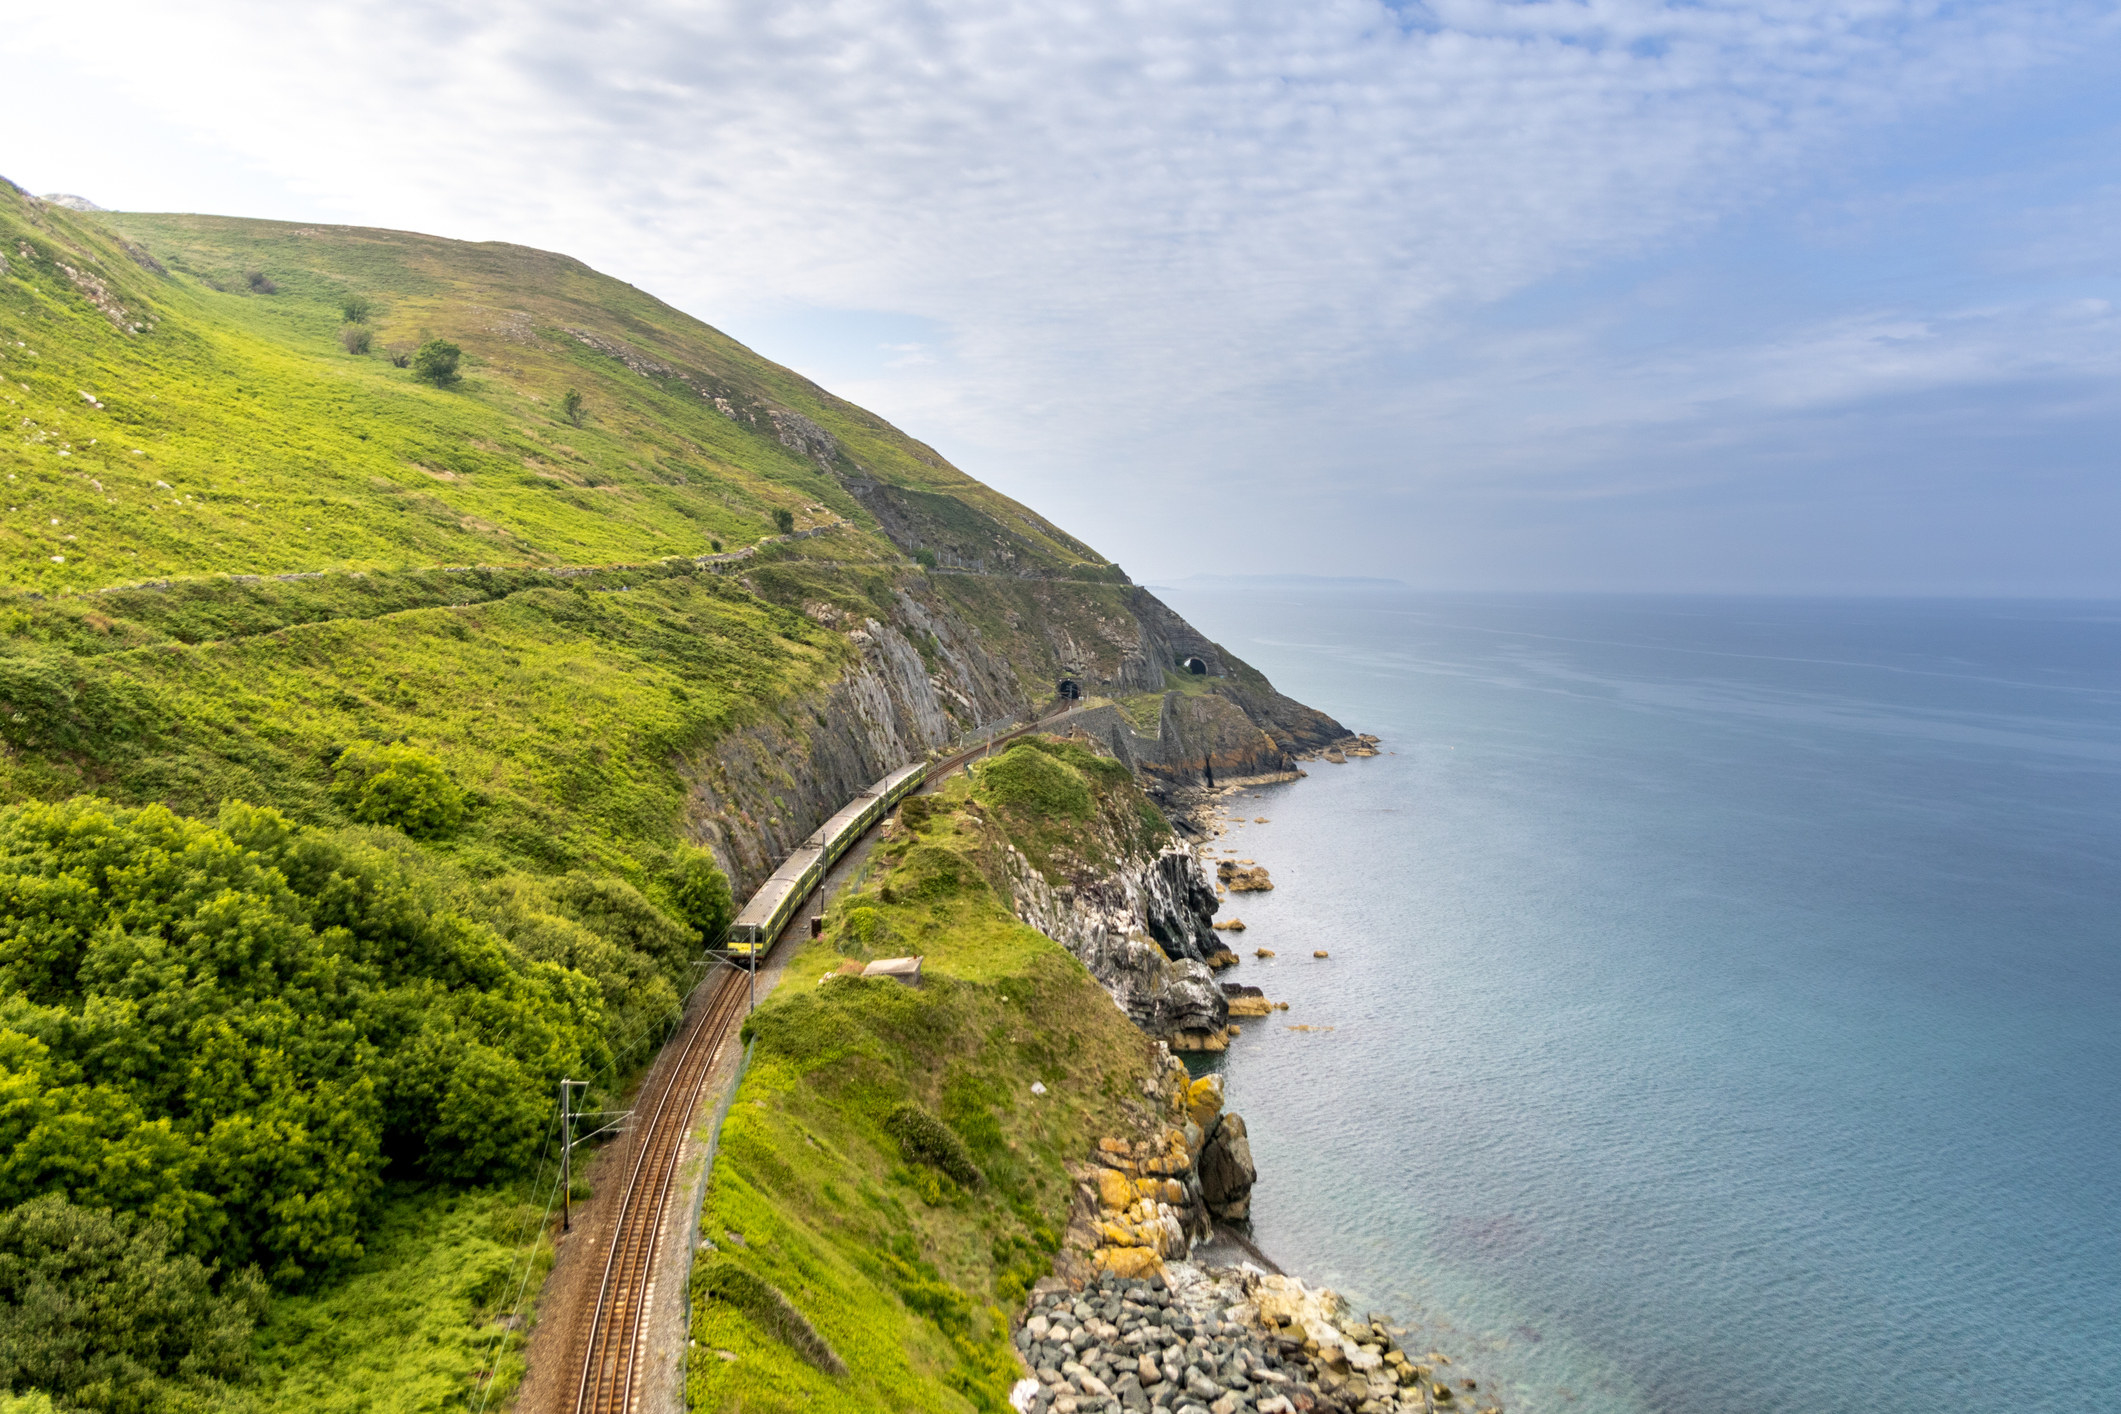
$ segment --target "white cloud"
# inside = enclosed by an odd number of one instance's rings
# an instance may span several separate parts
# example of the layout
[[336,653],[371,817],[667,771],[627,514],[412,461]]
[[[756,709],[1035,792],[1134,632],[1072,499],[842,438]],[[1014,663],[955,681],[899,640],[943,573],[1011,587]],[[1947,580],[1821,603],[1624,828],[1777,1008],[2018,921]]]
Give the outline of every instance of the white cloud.
[[[1292,419],[1330,418],[1325,448],[1369,476],[1377,449],[1419,430],[1431,452],[1414,478],[1566,472],[1560,442],[1688,422],[1721,402],[1813,404],[1859,385],[1873,390],[2010,368],[2010,346],[1969,335],[1978,315],[1862,314],[1719,356],[1726,367],[1676,370],[1676,390],[1647,364],[1586,373],[1597,331],[1563,326],[1508,336],[1478,326],[1480,308],[1544,279],[1653,250],[1762,204],[1838,160],[1854,136],[2113,38],[2113,8],[2077,0],[1767,0],[1664,4],[1641,0],[1445,0],[1400,8],[1361,0],[999,3],[429,4],[342,0],[291,6],[208,0],[186,6],[107,4],[90,48],[58,17],[16,24],[17,60],[85,70],[346,219],[560,247],[740,330],[790,305],[905,312],[946,330],[950,358],[890,345],[882,373],[840,390],[873,400],[968,464],[1063,517],[1101,499],[1071,483],[1044,497],[1027,479],[1072,464],[1114,481],[1274,480],[1315,436],[1289,433]],[[1473,349],[1464,370],[1428,368],[1411,391],[1379,366]]]

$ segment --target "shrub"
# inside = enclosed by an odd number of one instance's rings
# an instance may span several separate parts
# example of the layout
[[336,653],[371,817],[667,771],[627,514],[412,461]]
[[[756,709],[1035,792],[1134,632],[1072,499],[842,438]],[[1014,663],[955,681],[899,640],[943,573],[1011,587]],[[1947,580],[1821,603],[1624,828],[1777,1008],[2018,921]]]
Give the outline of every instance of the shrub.
[[347,296],[342,303],[342,314],[345,321],[352,324],[366,324],[373,309],[368,297],[356,294]]
[[909,1161],[930,1164],[968,1188],[980,1186],[982,1177],[957,1134],[911,1101],[896,1106],[885,1119],[885,1128],[897,1140]]
[[358,324],[348,324],[339,331],[339,340],[346,351],[351,354],[364,355],[370,352],[372,339],[372,335],[369,329]]
[[682,916],[708,945],[717,944],[734,915],[734,900],[728,879],[709,852],[697,846],[683,846],[671,874],[670,893]]
[[775,508],[772,513],[772,521],[777,531],[784,535],[792,534],[795,527],[794,516],[792,512],[786,508]]
[[934,569],[938,563],[937,557],[933,551],[925,548],[918,548],[913,553],[913,557],[916,562],[926,569]]
[[655,959],[676,972],[692,959],[692,931],[673,920],[631,884],[621,879],[574,871],[548,884],[550,895],[560,912],[619,946]]
[[422,343],[412,356],[412,363],[416,376],[439,387],[448,387],[459,381],[458,369],[462,352],[459,346],[435,337]]
[[334,791],[352,818],[366,824],[389,825],[417,838],[430,838],[446,833],[461,823],[464,811],[463,794],[436,759],[424,752],[406,744],[361,742],[343,751],[334,764]]
[[209,1269],[196,1258],[172,1251],[168,1233],[158,1225],[72,1204],[54,1193],[0,1213],[0,1389],[38,1389],[58,1395],[69,1409],[141,1413],[188,1408],[246,1369],[252,1328],[263,1312],[265,1291],[254,1268],[212,1289]]
[[582,424],[584,415],[584,399],[576,388],[568,388],[560,400],[560,410],[563,417],[573,425],[579,428]]
[[270,295],[277,292],[277,284],[261,271],[251,270],[245,273],[246,284],[253,292]]
[[710,538],[711,551],[718,554],[722,552],[723,548],[722,542],[717,538]]
[[716,1256],[702,1265],[692,1279],[694,1294],[726,1302],[748,1316],[770,1336],[782,1342],[815,1367],[834,1376],[847,1374],[846,1366],[827,1341],[774,1285],[725,1256]]
[[393,367],[402,368],[410,366],[414,351],[411,345],[399,343],[387,347],[386,354]]

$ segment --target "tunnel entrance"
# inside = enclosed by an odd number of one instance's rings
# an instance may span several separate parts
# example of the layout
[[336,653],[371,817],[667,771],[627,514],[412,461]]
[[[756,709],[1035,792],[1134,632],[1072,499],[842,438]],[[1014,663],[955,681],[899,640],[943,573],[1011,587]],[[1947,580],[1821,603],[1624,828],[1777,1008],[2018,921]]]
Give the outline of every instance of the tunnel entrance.
[[1064,700],[1080,700],[1082,693],[1078,682],[1072,679],[1063,679],[1058,683],[1057,690],[1058,697]]
[[1183,666],[1188,673],[1194,675],[1205,675],[1207,671],[1207,666],[1201,657],[1194,656],[1183,659]]

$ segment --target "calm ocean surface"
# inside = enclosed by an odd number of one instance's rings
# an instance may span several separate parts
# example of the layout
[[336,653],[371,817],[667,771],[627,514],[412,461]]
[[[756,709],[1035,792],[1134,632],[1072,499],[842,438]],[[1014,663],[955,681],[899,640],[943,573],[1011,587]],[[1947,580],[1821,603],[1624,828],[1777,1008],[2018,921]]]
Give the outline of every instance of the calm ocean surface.
[[2121,606],[1423,595],[1247,589],[1163,592],[1172,605],[1293,694],[1384,740],[1390,756],[1310,767],[1310,780],[1247,792],[1229,844],[1269,867],[1278,888],[1225,906],[1248,923],[1235,976],[1292,1005],[1248,1029],[1223,1060],[1231,1105],[1248,1119],[1259,1164],[1255,1237],[1290,1269],[1413,1320],[1514,1414],[2121,1409]]

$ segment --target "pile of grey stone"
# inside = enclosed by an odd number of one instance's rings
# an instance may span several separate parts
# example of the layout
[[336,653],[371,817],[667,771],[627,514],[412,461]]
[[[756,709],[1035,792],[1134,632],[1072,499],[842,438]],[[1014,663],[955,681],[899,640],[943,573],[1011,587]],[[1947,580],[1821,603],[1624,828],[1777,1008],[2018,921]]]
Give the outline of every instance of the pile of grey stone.
[[1284,1342],[1224,1318],[1221,1308],[1230,1295],[1207,1282],[1175,1285],[1160,1275],[1125,1280],[1105,1273],[1074,1292],[1055,1283],[1037,1293],[1015,1340],[1039,1384],[1017,1407],[1040,1414],[1144,1414],[1152,1409],[1177,1414],[1299,1414],[1339,1410],[1340,1402],[1319,1393],[1303,1379]]

